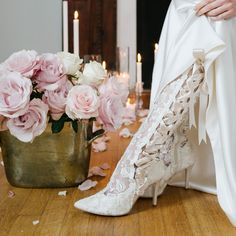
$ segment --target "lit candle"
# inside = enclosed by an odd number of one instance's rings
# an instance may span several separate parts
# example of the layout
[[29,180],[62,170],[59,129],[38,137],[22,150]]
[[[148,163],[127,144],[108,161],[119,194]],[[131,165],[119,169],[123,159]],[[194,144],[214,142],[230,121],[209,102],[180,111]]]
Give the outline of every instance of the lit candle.
[[158,48],[159,46],[156,42],[155,44],[154,57],[154,63],[156,60],[157,54],[158,52]]
[[142,54],[138,53],[137,58],[138,59],[137,64],[137,83],[142,84],[142,66],[141,59],[141,55]]
[[126,103],[126,108],[131,109],[129,110],[135,111],[136,105],[135,103],[131,104],[131,100],[129,97]]
[[79,55],[79,18],[78,20],[79,15],[78,11],[75,11],[74,13],[73,28],[74,39],[73,43],[74,41],[73,47],[74,45],[74,53],[75,55]]
[[63,1],[63,51],[68,52],[68,3],[67,1]]
[[103,61],[102,64],[103,69],[105,70],[105,73],[107,73],[106,65],[106,61]]

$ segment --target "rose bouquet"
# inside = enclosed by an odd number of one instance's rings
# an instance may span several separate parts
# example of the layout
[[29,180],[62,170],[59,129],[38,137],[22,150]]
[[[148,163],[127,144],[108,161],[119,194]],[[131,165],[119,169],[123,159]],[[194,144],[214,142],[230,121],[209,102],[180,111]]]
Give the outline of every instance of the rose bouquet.
[[129,92],[114,77],[108,78],[100,63],[93,61],[86,64],[77,56],[73,54],[62,52],[55,54],[48,53],[40,55],[33,51],[22,50],[13,54],[4,62],[0,66],[0,130],[9,130],[10,133],[22,142],[32,142],[36,136],[41,135],[45,130],[48,123],[51,123],[51,128],[53,133],[59,133],[63,128],[65,122],[70,122],[75,132],[78,130],[78,120],[89,119],[95,119],[102,124],[105,130],[113,130],[120,127],[122,123],[123,108]]

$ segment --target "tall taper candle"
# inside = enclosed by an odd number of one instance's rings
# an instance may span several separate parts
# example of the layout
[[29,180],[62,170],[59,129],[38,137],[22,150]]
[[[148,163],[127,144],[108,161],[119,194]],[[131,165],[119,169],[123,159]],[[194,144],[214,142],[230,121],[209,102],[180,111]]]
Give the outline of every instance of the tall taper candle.
[[158,53],[158,49],[159,45],[156,43],[155,43],[154,56],[154,61],[155,63],[156,59]]
[[140,53],[138,53],[137,58],[137,83],[143,84],[142,83],[142,68],[141,57]]
[[67,1],[63,1],[63,51],[68,52],[68,3]]
[[78,11],[75,11],[74,13],[73,28],[73,37],[74,35],[73,39],[75,40],[73,40],[74,52],[75,55],[79,55],[79,18],[78,20],[79,15]]

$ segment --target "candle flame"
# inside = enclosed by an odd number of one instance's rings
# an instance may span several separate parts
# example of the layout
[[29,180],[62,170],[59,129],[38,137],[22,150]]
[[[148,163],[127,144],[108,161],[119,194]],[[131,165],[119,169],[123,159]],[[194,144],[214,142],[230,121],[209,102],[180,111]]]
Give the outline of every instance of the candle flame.
[[141,61],[142,58],[140,53],[139,52],[137,56],[138,62],[142,62]]
[[102,64],[103,69],[106,70],[106,61],[103,61]]
[[74,14],[74,19],[78,19],[79,15],[78,11],[75,11]]
[[131,104],[131,99],[129,97],[126,104]]
[[158,43],[155,43],[155,50],[158,50],[159,46]]

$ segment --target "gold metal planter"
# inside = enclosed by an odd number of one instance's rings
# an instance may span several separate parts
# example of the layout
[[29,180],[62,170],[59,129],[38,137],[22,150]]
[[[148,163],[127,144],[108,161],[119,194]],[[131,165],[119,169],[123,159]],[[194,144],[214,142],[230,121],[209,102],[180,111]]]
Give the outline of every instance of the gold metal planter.
[[49,125],[44,133],[34,139],[33,143],[23,143],[10,134],[9,131],[0,132],[0,144],[2,149],[2,153],[7,179],[11,185],[19,187],[39,188],[56,187],[69,187],[76,186],[87,178],[89,166],[91,147],[91,142],[102,134],[101,130],[95,133],[92,133],[92,121],[87,121],[86,120],[78,122],[78,132],[75,133],[69,123],[65,123],[65,126],[61,132],[57,134],[52,134],[50,126]]

